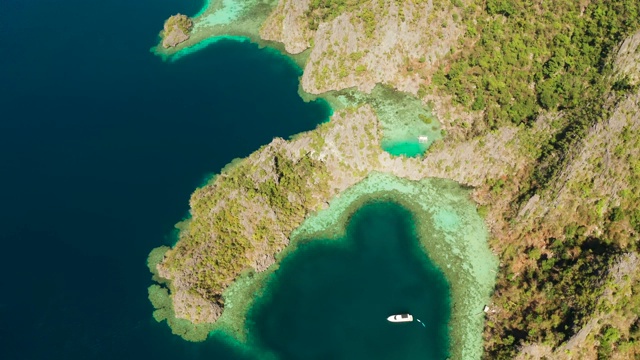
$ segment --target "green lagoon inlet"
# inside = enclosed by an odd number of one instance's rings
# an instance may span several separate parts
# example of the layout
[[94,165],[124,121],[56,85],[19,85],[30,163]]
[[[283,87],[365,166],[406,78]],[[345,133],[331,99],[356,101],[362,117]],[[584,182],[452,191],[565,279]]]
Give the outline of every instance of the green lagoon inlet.
[[[292,235],[293,244],[283,252],[281,267],[305,269],[305,261],[297,260],[295,254],[302,248],[302,260],[315,249],[325,254],[333,252],[326,262],[319,260],[317,269],[327,269],[329,274],[337,275],[331,268],[332,259],[343,259],[343,269],[361,261],[362,267],[354,266],[350,275],[344,270],[340,276],[360,280],[361,286],[357,292],[345,292],[356,297],[355,305],[344,305],[345,312],[362,305],[362,316],[380,327],[381,334],[390,329],[405,331],[386,322],[386,315],[408,311],[424,322],[436,341],[431,341],[418,337],[412,338],[422,345],[414,344],[407,353],[396,352],[397,359],[435,359],[444,354],[449,354],[452,359],[480,359],[482,354],[482,334],[484,323],[483,306],[487,304],[494,285],[497,260],[487,245],[488,234],[484,222],[469,198],[469,190],[452,181],[441,179],[407,180],[383,173],[373,172],[362,181],[348,189],[331,201],[329,206],[306,220]],[[334,295],[316,293],[320,298],[333,296],[341,302],[349,303],[349,296],[341,296],[337,290]],[[284,278],[295,279],[299,270],[283,270]],[[276,274],[269,283],[277,289],[284,289]],[[406,331],[425,331],[418,323],[414,322]],[[268,289],[266,299],[273,299],[280,290],[270,293]],[[384,341],[371,336],[369,342]]]
[[[450,314],[450,295],[449,286],[443,274],[420,247],[412,214],[400,205],[387,201],[367,203],[350,216],[345,237],[338,239],[315,239],[301,245],[284,260],[270,283],[264,298],[258,301],[251,314],[252,329],[259,344],[277,353],[279,359],[446,359],[449,347],[448,326]],[[387,315],[408,312],[425,323],[425,328],[417,321],[409,323],[392,323],[387,321]]]
[[[222,316],[211,329],[214,339],[223,339],[245,353],[254,353],[260,359],[444,359],[448,357],[463,359],[479,359],[482,353],[483,308],[493,287],[494,271],[497,264],[486,243],[487,233],[482,219],[469,199],[469,190],[451,181],[436,179],[413,181],[375,172],[332,200],[328,207],[310,216],[292,235],[291,244],[277,256],[277,262],[262,273],[249,272],[238,279],[224,293],[225,308]],[[385,319],[396,313],[410,313],[422,322],[392,324]],[[172,318],[174,331],[182,331]]]

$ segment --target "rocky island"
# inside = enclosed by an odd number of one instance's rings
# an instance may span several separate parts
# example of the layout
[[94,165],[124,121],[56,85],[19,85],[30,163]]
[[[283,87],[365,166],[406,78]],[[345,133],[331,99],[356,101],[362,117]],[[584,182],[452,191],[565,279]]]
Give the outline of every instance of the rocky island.
[[164,27],[161,33],[162,41],[162,47],[167,48],[174,47],[183,42],[189,39],[189,35],[193,27],[193,21],[185,15],[180,14],[172,15],[172,16],[165,21]]
[[[159,55],[170,56],[193,50],[200,43],[219,36],[240,36],[302,56],[297,59],[304,69],[301,84],[302,95],[319,94],[329,100],[336,111],[329,122],[289,140],[277,139],[229,167],[190,197],[191,218],[179,223],[180,235],[175,246],[157,248],[149,256],[149,266],[159,284],[149,288],[157,320],[167,319],[175,332],[190,340],[203,340],[216,325],[243,337],[244,317],[253,295],[302,233],[334,207],[343,210],[367,195],[393,192],[419,218],[429,218],[434,212],[415,199],[428,196],[429,178],[449,179],[472,189],[469,195],[488,229],[488,238],[465,236],[439,244],[422,244],[450,280],[455,304],[450,327],[465,330],[452,334],[452,358],[529,358],[580,359],[629,358],[640,355],[640,259],[637,252],[640,241],[640,45],[639,4],[628,1],[559,2],[549,5],[518,1],[375,0],[356,2],[279,0],[246,2],[214,1],[194,21],[196,30],[189,40],[169,49],[157,48]],[[443,139],[435,142],[421,157],[393,156],[381,148],[385,132],[404,121],[401,115],[385,124],[384,105],[399,102],[397,94],[370,96],[381,83],[427,104],[437,121]],[[459,257],[456,268],[444,267],[452,253]],[[486,316],[475,309],[485,301],[489,306]],[[471,227],[474,215],[465,213]]]

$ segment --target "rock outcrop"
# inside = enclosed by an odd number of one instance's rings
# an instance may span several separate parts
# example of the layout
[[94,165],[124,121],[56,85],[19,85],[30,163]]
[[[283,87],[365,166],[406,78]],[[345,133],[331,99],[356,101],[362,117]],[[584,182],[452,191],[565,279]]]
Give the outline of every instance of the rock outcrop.
[[163,39],[162,44],[164,48],[174,47],[179,44],[189,39],[189,33],[193,27],[193,23],[191,19],[185,15],[179,14],[175,14],[165,21],[164,28],[162,34]]
[[617,73],[623,77],[627,77],[628,81],[633,85],[637,85],[640,84],[640,31],[637,31],[636,33],[626,39],[621,45],[615,60],[614,65]]
[[310,47],[310,42],[314,32],[309,29],[307,20],[305,14],[309,7],[310,0],[301,0],[289,1],[285,0],[279,2],[275,10],[269,16],[260,30],[260,36],[264,39],[283,43],[287,52],[291,54],[297,54],[304,51]]
[[304,90],[314,94],[354,87],[368,94],[378,82],[390,84],[403,91],[417,93],[421,80],[416,68],[429,69],[434,68],[439,60],[453,48],[464,31],[458,16],[459,9],[446,6],[440,1],[399,1],[387,0],[382,2],[364,1],[355,10],[343,12],[333,19],[319,23],[316,30],[310,30],[310,6],[308,0],[281,0],[262,28],[261,36],[266,39],[282,42],[288,52],[299,53],[313,45],[301,82]]

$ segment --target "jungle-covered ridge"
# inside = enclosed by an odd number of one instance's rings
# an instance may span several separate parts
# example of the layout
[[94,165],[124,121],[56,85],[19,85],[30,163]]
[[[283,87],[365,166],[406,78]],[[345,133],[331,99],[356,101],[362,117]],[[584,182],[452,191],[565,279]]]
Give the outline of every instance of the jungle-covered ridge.
[[[504,221],[503,246],[494,245],[502,260],[494,300],[498,312],[489,316],[485,332],[487,358],[502,359],[529,356],[533,358],[629,358],[639,355],[638,338],[640,299],[636,262],[626,268],[627,273],[616,277],[613,268],[630,254],[636,254],[640,229],[640,164],[637,159],[639,146],[637,84],[632,84],[628,74],[616,72],[614,61],[619,44],[639,28],[639,3],[630,1],[552,2],[488,1],[462,18],[467,28],[460,50],[445,57],[427,86],[452,96],[453,102],[471,112],[480,112],[482,116],[470,133],[471,137],[512,124],[527,128],[544,117],[551,117],[549,136],[533,147],[535,160],[527,173],[507,179],[488,179],[485,190],[493,197],[507,196],[515,201],[510,207],[488,210]],[[614,181],[619,186],[597,188],[598,182]],[[532,203],[541,198],[549,200],[544,206]],[[589,333],[579,332],[590,327]]]
[[[478,6],[464,19],[467,29],[461,50],[448,56],[433,75],[431,86],[452,96],[454,102],[468,110],[482,112],[482,118],[470,136],[511,124],[527,127],[542,116],[553,116],[551,135],[537,148],[535,166],[513,187],[514,179],[498,179],[488,182],[489,190],[497,196],[510,192],[515,201],[509,209],[496,209],[508,223],[527,217],[521,213],[533,198],[562,199],[552,205],[561,210],[553,217],[537,213],[540,218],[529,217],[533,223],[525,227],[509,225],[508,245],[501,252],[502,270],[499,275],[494,299],[500,311],[488,318],[486,329],[486,357],[491,358],[512,358],[521,353],[534,357],[627,358],[638,355],[638,316],[640,312],[640,286],[631,266],[624,278],[612,279],[610,270],[627,254],[636,252],[640,230],[640,164],[637,159],[640,142],[638,131],[637,95],[634,108],[627,100],[637,92],[638,86],[630,82],[628,74],[615,74],[614,57],[621,42],[639,28],[640,5],[634,1],[548,2],[511,1],[487,1],[483,7]],[[620,134],[609,144],[603,144],[589,135],[598,131],[598,126],[625,121]],[[564,354],[558,354],[558,349],[600,314],[612,322],[604,321],[578,344],[563,348]],[[601,176],[619,177],[620,185],[617,189],[593,189]],[[580,152],[594,167],[573,165]],[[612,301],[603,294],[621,292],[625,298]],[[561,197],[567,185],[574,187],[573,196]],[[526,237],[537,238],[535,244],[522,243]]]
[[[378,80],[410,91],[432,106],[449,135],[425,156],[425,165],[450,149],[469,147],[472,151],[453,154],[437,175],[456,179],[455,174],[497,164],[483,162],[473,153],[508,151],[517,158],[501,164],[506,175],[496,177],[487,172],[475,180],[474,198],[491,231],[491,245],[501,262],[497,283],[485,329],[485,357],[489,359],[532,358],[628,359],[640,357],[640,260],[637,255],[640,238],[640,78],[640,2],[628,0],[613,1],[399,0],[314,0],[308,1],[282,0],[271,16],[270,30],[279,26],[302,27],[303,39],[287,37],[283,32],[273,31],[288,48],[311,48],[310,63],[314,64],[314,49],[343,34],[331,34],[347,20],[368,48],[343,56],[348,50],[336,42],[322,61],[323,67],[304,74],[323,79],[301,83],[305,88],[338,90],[374,78],[373,54],[394,50],[379,30],[387,27],[387,14],[413,32],[455,28],[463,30],[421,34],[452,45],[445,53],[415,54],[407,50],[401,70]],[[272,176],[283,161],[281,177],[260,179],[246,175],[248,170],[236,169],[192,196],[192,215],[207,219],[212,207],[235,223],[247,209],[235,209],[233,202],[218,200],[226,186],[255,194],[265,209],[284,209],[296,219],[318,206],[314,191],[331,192],[322,182],[335,171],[316,158],[297,155],[288,160],[277,157],[266,172]],[[208,265],[202,269],[198,291],[211,291],[212,300],[219,299],[219,293],[245,265],[229,251],[214,255],[205,262],[229,263],[229,272],[210,273]],[[198,262],[189,256],[190,244],[208,240],[197,233],[198,229],[216,224],[185,225],[182,260]],[[287,230],[296,226],[294,220],[277,233],[282,237],[265,242],[275,249],[285,245]],[[417,10],[428,12],[431,27],[420,30]],[[507,132],[516,134],[503,142],[490,148],[483,145]],[[270,238],[255,223],[257,238]],[[310,183],[305,174],[313,173],[319,184]],[[319,148],[331,139],[315,137]],[[337,58],[351,60],[354,66],[347,66]],[[287,206],[282,197],[296,199]],[[467,166],[469,157],[478,161]],[[179,266],[168,261],[166,267]]]

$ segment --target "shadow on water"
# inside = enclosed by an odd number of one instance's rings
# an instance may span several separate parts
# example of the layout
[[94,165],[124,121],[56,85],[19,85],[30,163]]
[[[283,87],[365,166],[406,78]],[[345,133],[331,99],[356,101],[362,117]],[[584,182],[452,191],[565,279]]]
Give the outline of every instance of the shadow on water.
[[[448,354],[448,323],[450,315],[450,294],[447,281],[419,246],[415,232],[411,213],[397,204],[386,202],[374,202],[362,207],[350,217],[345,239],[318,239],[303,244],[291,255],[284,259],[280,268],[271,279],[265,296],[256,303],[250,315],[254,340],[259,346],[272,349],[282,359],[445,359]],[[410,323],[390,323],[385,319],[391,314],[409,312],[426,323],[424,327],[417,321]]]

